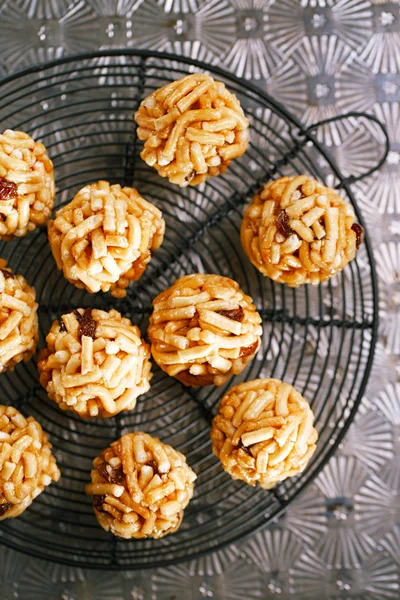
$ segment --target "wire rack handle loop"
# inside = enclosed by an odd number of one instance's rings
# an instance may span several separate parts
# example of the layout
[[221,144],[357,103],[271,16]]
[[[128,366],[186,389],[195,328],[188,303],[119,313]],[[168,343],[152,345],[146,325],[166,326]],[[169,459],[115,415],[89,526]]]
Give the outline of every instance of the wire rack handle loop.
[[390,141],[388,133],[382,122],[374,116],[363,112],[357,112],[354,111],[339,115],[317,122],[302,130],[299,135],[303,135],[310,139],[310,134],[318,128],[324,125],[334,122],[354,118],[356,119],[363,118],[377,124],[383,133],[385,140],[385,147],[383,155],[377,164],[364,173],[358,176],[351,175],[343,179],[335,188],[339,188],[359,181],[369,176],[382,167],[386,160],[390,149]]

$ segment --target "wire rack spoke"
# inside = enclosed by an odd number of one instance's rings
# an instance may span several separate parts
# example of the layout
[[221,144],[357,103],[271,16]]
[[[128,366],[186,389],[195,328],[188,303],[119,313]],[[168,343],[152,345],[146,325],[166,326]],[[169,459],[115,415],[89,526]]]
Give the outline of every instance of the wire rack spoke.
[[[133,124],[130,139],[126,147],[124,159],[124,166],[125,172],[124,181],[125,185],[130,186],[134,185],[135,175],[135,165],[137,161],[137,151],[138,139],[136,135],[137,126],[135,121],[132,117]],[[138,109],[142,96],[143,89],[145,84],[146,70],[146,59],[142,57],[138,68],[139,78],[136,94],[134,100],[134,109],[133,114]]]
[[317,328],[329,328],[334,327],[347,329],[370,330],[374,327],[374,321],[366,319],[362,321],[333,318],[317,318],[310,316],[303,317],[299,315],[290,315],[288,311],[283,310],[263,309],[258,310],[264,321],[268,322],[285,323],[292,326],[297,324],[303,326],[312,325]]

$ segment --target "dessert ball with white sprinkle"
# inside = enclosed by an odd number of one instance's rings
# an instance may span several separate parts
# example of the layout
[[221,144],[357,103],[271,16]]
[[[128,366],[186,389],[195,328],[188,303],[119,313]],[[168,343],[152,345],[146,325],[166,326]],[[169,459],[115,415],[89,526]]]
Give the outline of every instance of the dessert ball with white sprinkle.
[[188,465],[184,455],[170,446],[145,433],[138,432],[124,435],[101,453],[94,461],[91,473],[91,484],[86,485],[86,493],[93,497],[93,508],[99,524],[107,531],[111,531],[114,535],[128,539],[135,538],[160,538],[177,530],[181,523],[184,511],[193,495],[195,474]]
[[327,280],[343,269],[355,256],[364,238],[364,231],[362,226],[356,222],[352,206],[341,197],[334,189],[327,187],[305,175],[291,177],[284,177],[268,183],[256,194],[244,213],[241,230],[241,239],[243,247],[254,266],[263,274],[278,282],[294,287],[307,283],[315,285]]
[[316,448],[317,432],[313,425],[314,415],[308,403],[291,385],[276,379],[258,379],[236,385],[222,398],[217,416],[213,420],[211,437],[214,454],[219,458],[225,471],[234,479],[240,479],[253,486],[258,485],[266,490],[274,487],[278,482],[302,472],[306,467]]

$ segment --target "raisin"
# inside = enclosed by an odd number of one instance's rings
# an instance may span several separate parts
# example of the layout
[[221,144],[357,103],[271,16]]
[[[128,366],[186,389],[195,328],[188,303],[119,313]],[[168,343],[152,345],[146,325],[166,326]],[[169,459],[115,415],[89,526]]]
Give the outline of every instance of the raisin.
[[241,438],[240,438],[238,446],[240,448],[247,454],[250,456],[252,456],[250,449],[250,447],[245,446],[243,443]]
[[187,371],[183,371],[176,375],[176,378],[181,381],[184,385],[189,386],[195,387],[211,385],[213,384],[213,374],[199,375],[194,375],[189,372],[189,370],[185,370]]
[[104,463],[100,464],[97,469],[99,474],[110,483],[115,484],[123,484],[125,480],[124,474],[122,468],[114,468],[104,462]]
[[18,195],[18,187],[16,183],[10,181],[3,177],[0,177],[0,200],[8,200],[16,198]]
[[7,502],[5,503],[0,504],[0,517],[4,515],[12,506],[12,504]]
[[244,316],[244,311],[241,305],[236,309],[226,310],[224,310],[216,311],[221,315],[231,319],[235,321],[241,322],[243,320]]
[[188,174],[184,178],[186,182],[190,182],[195,176],[197,171],[193,170]]
[[358,250],[363,241],[365,236],[363,227],[358,223],[353,223],[351,229],[355,232],[356,236],[356,246],[357,250]]
[[96,329],[96,323],[92,317],[92,308],[86,308],[83,316],[76,308],[70,313],[74,314],[77,319],[80,326],[79,329],[79,334],[81,338],[84,335],[95,339]]
[[285,210],[281,210],[277,217],[276,221],[276,225],[279,233],[280,233],[286,238],[290,236],[293,232],[293,231],[290,226],[289,222],[289,218]]
[[250,355],[256,352],[256,351],[258,347],[258,340],[251,345],[247,347],[242,347],[240,350],[239,354],[239,358]]
[[14,274],[8,270],[6,269],[0,269],[5,279],[10,279],[10,278],[14,279]]
[[93,507],[98,511],[104,512],[102,507],[105,500],[105,495],[94,495],[92,501]]
[[92,308],[87,308],[84,313],[83,317],[81,318],[79,331],[80,337],[85,336],[92,337],[90,338],[95,339],[96,333],[96,323],[92,317]]
[[100,475],[102,477],[108,481],[109,474],[106,468],[107,464],[106,462],[102,463],[97,467],[98,472]]
[[157,462],[154,460],[150,460],[148,464],[151,468],[152,467],[154,475],[155,474],[160,475]]
[[61,332],[65,332],[66,331],[66,327],[64,322],[63,321],[62,319],[61,321],[60,327],[59,331]]

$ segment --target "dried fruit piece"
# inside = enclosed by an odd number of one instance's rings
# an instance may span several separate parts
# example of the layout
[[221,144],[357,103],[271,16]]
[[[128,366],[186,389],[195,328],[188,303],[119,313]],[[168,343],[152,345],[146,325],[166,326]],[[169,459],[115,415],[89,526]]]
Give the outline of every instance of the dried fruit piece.
[[249,355],[253,354],[257,350],[258,346],[258,340],[251,345],[247,347],[243,347],[240,349],[239,358]]
[[96,323],[92,317],[92,309],[88,307],[85,311],[83,316],[81,316],[80,325],[79,331],[80,337],[85,336],[92,337],[90,338],[95,339],[96,331]]
[[6,269],[0,269],[5,279],[14,279],[14,274],[8,270]]
[[196,176],[196,172],[197,171],[193,170],[192,171],[184,177],[185,181],[188,182],[192,181],[192,179]]
[[240,322],[243,320],[244,316],[244,311],[241,305],[236,309],[226,310],[222,310],[218,311],[219,314],[226,317],[236,321]]
[[160,474],[157,462],[154,460],[150,460],[148,464],[153,470],[153,474],[161,475]]
[[364,229],[359,223],[353,223],[351,229],[355,232],[356,236],[356,244],[357,250],[358,250],[363,241],[365,236]]
[[201,386],[205,386],[212,385],[213,381],[213,374],[199,375],[194,375],[189,372],[189,370],[186,370],[179,373],[176,377],[179,381],[181,381],[184,385],[196,387]]
[[239,449],[240,448],[246,453],[250,456],[252,456],[251,452],[250,447],[245,446],[243,443],[242,439],[240,438],[238,445]]
[[[70,313],[74,314],[77,319],[80,326],[79,331],[80,338],[84,335],[95,339],[96,326],[96,322],[92,318],[92,308],[86,308],[83,316],[76,308]],[[65,326],[62,321],[62,325],[60,327],[60,331],[65,331]]]
[[103,511],[103,504],[105,500],[105,495],[94,495],[93,497],[92,504],[95,510],[96,509],[98,511]]
[[290,226],[289,222],[289,218],[285,210],[281,210],[276,220],[276,225],[279,233],[280,233],[286,238],[290,236],[293,232],[293,231]]
[[6,503],[0,504],[0,517],[4,515],[12,506],[12,504],[7,502]]
[[0,177],[0,200],[8,200],[16,198],[18,195],[18,187],[16,183],[8,180],[4,177]]
[[122,484],[124,480],[124,474],[122,468],[113,468],[110,464],[104,463],[98,467],[98,471],[100,475],[110,483],[115,484]]

